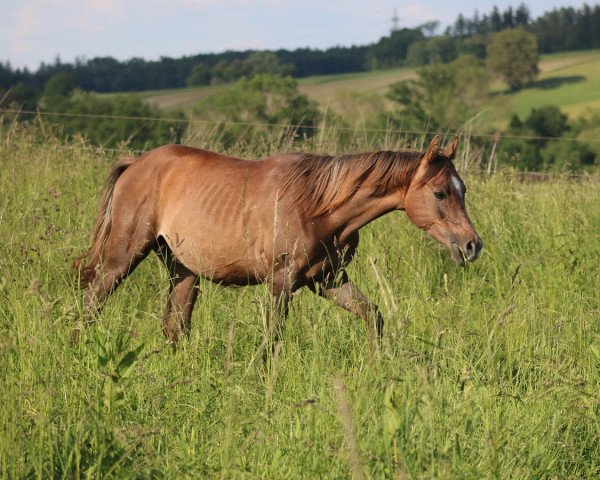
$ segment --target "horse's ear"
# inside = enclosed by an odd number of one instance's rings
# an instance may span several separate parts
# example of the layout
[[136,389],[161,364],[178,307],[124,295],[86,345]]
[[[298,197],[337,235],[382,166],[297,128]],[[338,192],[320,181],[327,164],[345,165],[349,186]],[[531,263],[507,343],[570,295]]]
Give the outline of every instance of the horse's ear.
[[442,154],[442,155],[446,157],[450,160],[453,160],[455,157],[458,145],[459,137],[455,136],[449,144],[443,149]]
[[435,135],[431,142],[429,146],[422,159],[422,163],[426,164],[430,163],[438,156],[439,152],[440,139],[439,135]]

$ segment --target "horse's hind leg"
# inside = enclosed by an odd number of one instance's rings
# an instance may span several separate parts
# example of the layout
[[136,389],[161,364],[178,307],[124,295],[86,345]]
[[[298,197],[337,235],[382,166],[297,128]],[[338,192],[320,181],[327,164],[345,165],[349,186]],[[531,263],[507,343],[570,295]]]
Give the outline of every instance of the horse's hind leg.
[[164,262],[169,270],[170,278],[170,286],[169,295],[166,312],[162,322],[162,329],[167,341],[173,345],[177,343],[182,333],[189,337],[191,322],[191,315],[199,292],[198,283],[198,276],[185,267],[173,254],[167,245],[162,244],[159,249],[158,255]]

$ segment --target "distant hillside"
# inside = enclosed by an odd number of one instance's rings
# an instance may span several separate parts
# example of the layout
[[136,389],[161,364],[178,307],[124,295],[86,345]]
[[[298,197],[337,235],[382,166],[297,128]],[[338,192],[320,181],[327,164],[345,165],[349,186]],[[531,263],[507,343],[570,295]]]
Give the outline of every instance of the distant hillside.
[[[516,93],[504,93],[505,87],[499,83],[496,87],[501,99],[495,98],[494,108],[503,122],[514,113],[524,116],[533,108],[538,108],[545,105],[555,105],[571,116],[578,116],[590,108],[600,108],[600,49],[590,51],[550,54],[541,56],[539,77],[532,85]],[[299,81],[300,91],[315,99],[323,109],[330,108],[340,111],[344,111],[344,103],[349,92],[374,95],[383,97],[391,84],[417,76],[414,68],[398,68],[389,70],[335,75],[310,77]],[[141,94],[144,100],[164,110],[179,108],[189,113],[196,101],[202,97],[229,87],[224,85],[204,87],[146,92]]]
[[591,109],[600,108],[600,50],[583,52],[562,53],[543,56],[540,64],[541,74],[532,86],[521,91],[507,96],[510,102],[511,109],[517,114],[526,115],[531,109],[550,104],[555,105],[571,116],[578,116]]
[[[299,90],[317,101],[323,108],[339,106],[337,100],[340,93],[347,92],[370,92],[383,95],[392,83],[415,76],[415,68],[399,68],[395,69],[367,72],[309,77],[299,80]],[[189,113],[196,102],[201,98],[225,89],[230,88],[230,85],[211,86],[142,92],[140,96],[147,102],[166,110],[173,109],[180,109]]]

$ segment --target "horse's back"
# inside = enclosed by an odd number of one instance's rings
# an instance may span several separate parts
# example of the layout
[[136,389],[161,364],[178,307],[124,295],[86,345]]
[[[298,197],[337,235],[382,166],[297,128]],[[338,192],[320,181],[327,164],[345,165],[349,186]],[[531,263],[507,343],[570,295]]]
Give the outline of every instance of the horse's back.
[[233,167],[238,169],[243,168],[253,162],[244,159],[228,156],[212,151],[181,145],[169,144],[154,149],[141,156],[136,163],[141,167],[150,168],[173,169],[191,169],[186,173],[190,173],[205,168],[216,167],[229,169]]

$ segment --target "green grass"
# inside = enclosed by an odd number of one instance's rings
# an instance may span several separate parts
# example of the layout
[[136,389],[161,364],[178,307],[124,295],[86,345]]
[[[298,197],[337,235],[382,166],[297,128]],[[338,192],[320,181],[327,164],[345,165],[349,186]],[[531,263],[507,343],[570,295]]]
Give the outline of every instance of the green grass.
[[[160,329],[168,277],[155,258],[147,259],[110,299],[98,322],[75,348],[69,342],[71,327],[80,310],[80,298],[69,269],[72,258],[86,247],[101,188],[113,158],[83,145],[64,145],[38,132],[10,131],[0,142],[0,357],[0,476],[4,478],[349,478],[354,467],[367,478],[597,478],[600,474],[600,277],[600,184],[597,178],[524,184],[503,173],[493,177],[463,175],[469,189],[468,208],[485,245],[481,258],[463,270],[453,266],[448,254],[409,224],[403,212],[387,215],[362,230],[360,252],[349,270],[352,278],[381,308],[387,321],[382,345],[373,345],[372,334],[354,317],[305,291],[295,297],[279,359],[268,373],[253,361],[263,333],[262,314],[268,298],[264,288],[221,288],[204,281],[190,336],[175,353],[166,348]],[[266,154],[252,149],[234,154]],[[349,451],[355,439],[358,449]]]
[[155,105],[164,110],[182,109],[185,113],[191,113],[194,106],[201,98],[218,92],[229,87],[226,85],[217,85],[213,86],[187,88],[183,89],[150,91],[140,92],[141,98],[151,104]]
[[532,108],[538,108],[545,105],[555,105],[572,117],[576,117],[586,113],[590,110],[600,108],[600,57],[600,51],[577,52],[544,56],[540,66],[541,73],[533,86],[514,94],[506,95],[514,112],[523,117],[527,116]]
[[299,81],[299,90],[318,102],[321,106],[331,108],[335,110],[344,111],[348,93],[384,96],[391,84],[404,80],[417,77],[414,68],[400,68],[382,71],[310,77]]

